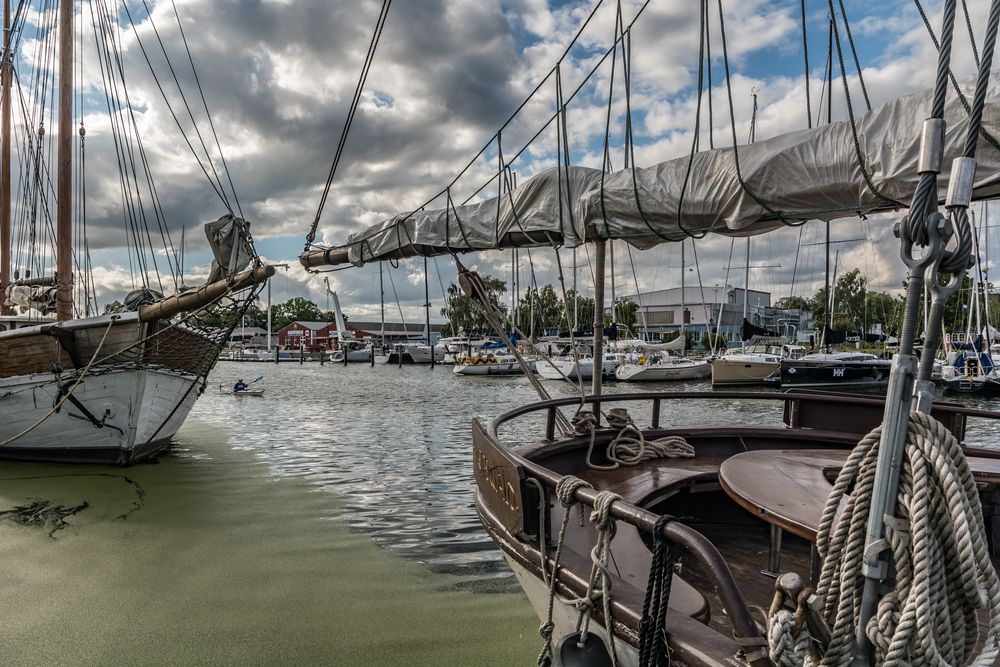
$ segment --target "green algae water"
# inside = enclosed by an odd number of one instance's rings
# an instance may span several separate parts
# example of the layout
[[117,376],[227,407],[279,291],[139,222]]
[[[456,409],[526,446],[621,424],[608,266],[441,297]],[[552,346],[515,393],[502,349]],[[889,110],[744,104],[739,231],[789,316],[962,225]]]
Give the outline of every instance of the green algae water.
[[[451,368],[220,363],[170,452],[156,462],[124,469],[0,462],[0,609],[0,665],[284,664],[391,665],[533,665],[539,647],[538,622],[496,547],[486,536],[475,515],[469,423],[472,416],[491,417],[536,398],[525,378],[454,378]],[[778,422],[781,408],[747,400],[680,403],[669,413],[673,423]],[[222,396],[217,386],[263,375],[263,398]],[[607,392],[661,390],[666,386],[611,385]],[[546,383],[552,395],[570,395],[576,390],[567,383]],[[975,442],[996,442],[997,434],[972,430]],[[707,389],[706,383],[672,385],[677,390]]]

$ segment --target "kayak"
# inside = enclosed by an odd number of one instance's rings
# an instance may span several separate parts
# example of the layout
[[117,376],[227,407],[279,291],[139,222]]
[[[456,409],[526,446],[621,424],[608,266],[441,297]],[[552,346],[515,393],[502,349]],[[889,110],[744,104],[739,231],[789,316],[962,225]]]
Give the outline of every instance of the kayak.
[[264,393],[264,389],[250,389],[239,391],[235,391],[231,389],[226,389],[220,386],[220,393],[235,396],[246,396],[263,397]]

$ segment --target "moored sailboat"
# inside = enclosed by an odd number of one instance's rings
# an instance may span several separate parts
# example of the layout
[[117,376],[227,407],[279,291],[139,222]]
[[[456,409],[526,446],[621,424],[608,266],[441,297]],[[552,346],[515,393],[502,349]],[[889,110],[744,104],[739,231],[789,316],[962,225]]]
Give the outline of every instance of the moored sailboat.
[[[603,311],[604,254],[610,237],[646,245],[706,232],[761,234],[786,221],[838,216],[912,206],[899,232],[908,275],[908,306],[885,400],[816,394],[673,393],[605,396],[595,367],[592,395],[541,401],[472,427],[476,504],[484,527],[504,554],[542,621],[540,664],[712,665],[833,664],[992,664],[1000,653],[1000,585],[995,572],[1000,543],[985,531],[984,508],[993,524],[1000,481],[997,453],[962,446],[968,418],[996,419],[996,413],[935,403],[930,377],[944,303],[970,260],[965,210],[973,197],[992,196],[997,165],[997,97],[986,93],[1000,6],[994,1],[979,78],[967,112],[956,100],[945,104],[950,52],[942,48],[935,94],[899,100],[842,123],[786,134],[739,148],[735,145],[608,176],[565,166],[537,175],[507,196],[459,207],[448,206],[402,214],[350,237],[342,247],[309,249],[300,258],[307,267],[516,246],[594,243],[597,312]],[[676,401],[713,399],[734,401],[775,400],[782,402],[784,425],[679,426],[667,423]],[[933,326],[921,360],[914,355],[915,305],[925,280],[934,293]],[[495,319],[475,273],[461,269],[459,280]],[[937,184],[947,156],[956,158],[947,195]],[[530,436],[510,423],[524,415],[534,416],[538,431]],[[948,0],[945,43],[951,45],[956,2]],[[650,403],[634,417],[627,410],[641,401]],[[790,566],[804,575],[772,577]],[[766,631],[750,610],[765,610]],[[977,158],[984,170],[990,177],[976,181]],[[599,320],[592,348],[602,350]],[[937,211],[937,200],[946,199],[947,219]],[[932,107],[922,134],[916,128]]]
[[[155,454],[167,445],[206,386],[206,379],[230,333],[273,270],[257,258],[247,222],[232,212],[205,227],[216,261],[206,284],[165,297],[149,288],[145,274],[140,279],[144,285],[106,315],[93,315],[90,305],[93,295],[85,262],[74,252],[72,120],[73,108],[73,1],[61,0],[58,12],[59,64],[56,185],[54,194],[55,222],[55,275],[11,279],[10,208],[10,92],[13,63],[9,7],[5,11],[5,57],[3,68],[3,133],[0,175],[0,281],[8,295],[20,288],[23,305],[48,311],[48,305],[32,296],[46,290],[53,292],[52,309],[58,321],[0,332],[0,415],[0,456],[38,460],[95,461],[128,464]],[[133,137],[117,135],[120,150],[130,150]],[[35,155],[21,155],[22,160],[36,160],[36,167],[43,170],[41,149]],[[73,303],[76,289],[84,294],[85,304]],[[43,132],[39,132],[36,141],[43,142]]]

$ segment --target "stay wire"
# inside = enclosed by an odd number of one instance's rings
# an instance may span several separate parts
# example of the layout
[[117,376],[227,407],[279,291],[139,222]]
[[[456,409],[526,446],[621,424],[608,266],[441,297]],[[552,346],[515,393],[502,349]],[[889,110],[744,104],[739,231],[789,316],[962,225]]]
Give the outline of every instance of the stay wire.
[[217,182],[204,164],[182,124],[164,89],[159,77],[156,73],[144,44],[138,33],[138,29],[129,11],[127,3],[123,0],[122,5],[133,29],[137,43],[153,79],[170,114],[182,136],[186,145],[194,157],[199,167],[222,202],[226,206],[227,210],[232,211],[232,207],[225,192],[221,188],[221,182]]
[[341,134],[332,164],[318,206],[317,212],[306,239],[305,249],[308,250],[313,244],[324,207],[334,180],[339,162],[343,154],[349,132],[358,107],[367,77],[374,59],[375,52],[382,33],[392,0],[384,0],[369,46]]
[[[212,172],[215,182],[226,197],[225,202],[231,213],[232,209],[221,180],[210,153],[182,86],[174,68],[173,63],[166,49],[154,19],[154,14],[149,8],[146,0],[142,0],[143,7],[146,11],[148,20],[151,28],[162,53],[168,69],[180,96],[183,105],[202,150],[205,154],[205,158]],[[127,4],[126,0],[122,0],[123,4]],[[177,8],[174,6],[175,14]]]
[[812,129],[812,111],[810,93],[810,74],[807,31],[807,17],[806,13],[805,0],[800,0],[801,11],[802,41],[804,62],[805,82],[805,89],[807,113],[807,127]]
[[172,6],[180,34],[203,106],[219,156],[223,170],[226,175],[235,204],[241,218],[245,217],[242,211],[238,196],[214,123],[213,117],[209,110],[202,85],[186,37],[174,0],[170,0]]

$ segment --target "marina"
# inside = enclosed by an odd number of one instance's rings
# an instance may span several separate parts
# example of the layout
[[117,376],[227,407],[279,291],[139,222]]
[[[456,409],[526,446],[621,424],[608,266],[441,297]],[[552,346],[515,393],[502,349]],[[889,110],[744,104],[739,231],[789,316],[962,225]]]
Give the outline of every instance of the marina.
[[0,664],[182,664],[525,665],[571,667],[994,667],[1000,659],[1000,292],[990,279],[1000,184],[1000,84],[994,71],[1000,0],[813,3],[643,0],[405,3],[295,3],[222,4],[91,0],[3,0],[0,108],[0,555],[10,567],[0,587]]
[[[127,468],[0,462],[0,512],[42,501],[53,507],[89,506],[64,519],[66,526],[52,533],[52,524],[20,525],[7,517],[0,520],[0,554],[13,566],[0,589],[0,598],[11,616],[3,649],[14,663],[44,664],[71,650],[83,662],[103,662],[126,650],[137,664],[156,662],[165,649],[182,661],[195,658],[228,664],[245,660],[324,662],[331,653],[382,664],[530,664],[538,652],[537,619],[501,554],[481,528],[475,507],[468,419],[471,414],[486,420],[531,401],[535,394],[524,377],[453,377],[451,367],[220,363],[208,379],[213,386],[263,374],[267,398],[238,400],[210,391],[200,398],[170,451],[155,464]],[[681,402],[672,412],[673,423],[690,426],[735,421],[780,425],[781,407],[758,401],[722,399],[703,403]],[[709,382],[607,385],[607,392],[709,391]],[[998,424],[976,419],[969,427],[969,443],[990,446],[1000,435]],[[961,400],[978,409],[1000,410],[996,401],[969,396]],[[556,395],[573,398],[570,383],[549,383]],[[138,614],[149,620],[122,634],[120,627]],[[525,433],[545,423],[531,419],[508,432]],[[637,420],[652,418],[647,404],[633,412]],[[75,610],[85,606],[95,612],[82,618]],[[338,427],[316,430],[317,419]],[[396,418],[385,419],[389,404]]]

